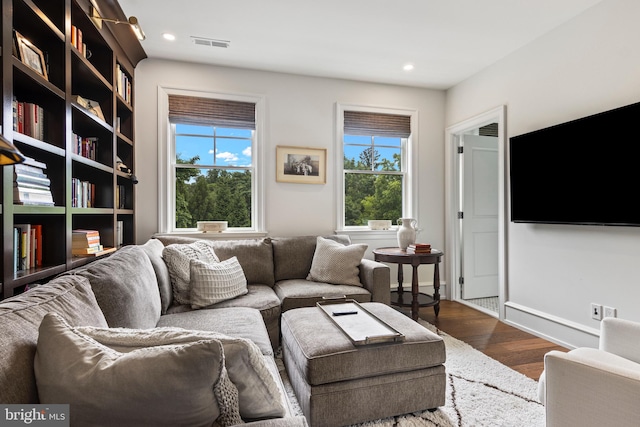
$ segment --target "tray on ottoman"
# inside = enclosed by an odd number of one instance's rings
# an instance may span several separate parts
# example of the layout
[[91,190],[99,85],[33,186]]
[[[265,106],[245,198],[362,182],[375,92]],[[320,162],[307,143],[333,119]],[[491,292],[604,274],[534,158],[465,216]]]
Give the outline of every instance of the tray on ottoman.
[[382,343],[387,342],[399,342],[405,339],[404,335],[366,309],[356,301],[351,299],[340,301],[322,301],[316,303],[318,307],[322,309],[343,333],[350,338],[354,345],[365,345]]

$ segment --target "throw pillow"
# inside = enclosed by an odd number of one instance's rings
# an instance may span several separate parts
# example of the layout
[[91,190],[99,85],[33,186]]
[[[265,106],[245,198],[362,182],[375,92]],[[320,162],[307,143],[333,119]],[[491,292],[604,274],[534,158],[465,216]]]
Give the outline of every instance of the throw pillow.
[[208,263],[215,263],[220,261],[215,253],[211,241],[200,240],[189,244],[172,244],[165,247],[162,255],[168,267],[175,301],[180,304],[190,304],[190,259],[196,259]]
[[[71,327],[58,314],[50,313],[43,318],[40,326],[34,367],[40,403],[70,403],[71,425],[94,425],[109,426],[136,425],[173,426],[177,425],[210,426],[215,421],[225,426],[240,422],[239,417],[222,412],[220,402],[232,401],[235,388],[229,381],[224,364],[224,353],[220,341],[213,339],[204,339],[183,344],[150,346],[123,353],[112,349]],[[154,335],[154,330],[136,330],[136,334]]]
[[190,295],[191,305],[192,309],[199,309],[210,305],[237,297],[238,296],[248,294],[247,281],[242,268],[235,256],[227,260],[211,264],[194,259],[190,260],[190,281],[191,291]]
[[246,420],[282,417],[286,414],[285,405],[282,394],[273,375],[278,375],[270,371],[260,350],[255,343],[247,339],[232,337],[214,332],[189,330],[172,327],[155,328],[152,334],[141,334],[136,330],[117,328],[105,328],[77,327],[79,332],[89,336],[104,345],[118,352],[125,353],[144,347],[159,345],[178,345],[197,341],[214,339],[221,342],[224,349],[226,369],[232,382],[238,390],[239,408],[240,415]]
[[359,277],[359,266],[366,250],[368,246],[365,244],[358,244],[344,245],[338,242],[318,236],[315,250],[310,271],[306,280],[344,285],[362,286]]

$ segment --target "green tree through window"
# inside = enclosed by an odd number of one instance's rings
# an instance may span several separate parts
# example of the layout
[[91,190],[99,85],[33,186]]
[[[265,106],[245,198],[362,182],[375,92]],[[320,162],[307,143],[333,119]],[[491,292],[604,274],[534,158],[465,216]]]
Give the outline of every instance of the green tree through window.
[[403,178],[401,155],[403,142],[401,138],[382,138],[378,137],[345,135],[344,148],[344,210],[346,226],[362,226],[367,225],[367,220],[380,219],[390,220],[394,223],[402,214]]
[[216,220],[226,220],[230,228],[240,228],[251,227],[252,187],[252,168],[251,152],[253,131],[245,129],[219,128],[210,126],[174,124],[174,137],[176,150],[175,167],[175,202],[176,228],[196,228],[197,221]]

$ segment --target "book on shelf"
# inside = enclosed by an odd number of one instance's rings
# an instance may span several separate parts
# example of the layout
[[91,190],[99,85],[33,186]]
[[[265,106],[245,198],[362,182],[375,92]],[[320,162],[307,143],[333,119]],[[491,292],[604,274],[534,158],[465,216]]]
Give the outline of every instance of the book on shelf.
[[116,64],[116,90],[119,95],[129,104],[131,104],[132,85],[126,73],[122,71],[120,64]]
[[117,232],[116,234],[117,238],[117,242],[116,246],[120,248],[123,244],[124,234],[124,225],[122,220],[118,220],[117,223]]
[[13,173],[14,181],[13,186],[14,204],[31,205],[46,205],[51,206],[55,205],[50,188],[50,181],[44,171],[46,170],[46,164],[26,156],[24,163],[14,165]]
[[13,191],[13,196],[14,204],[23,205],[33,205],[54,206],[55,204],[50,190],[39,189],[21,186],[14,186]]
[[100,234],[98,230],[88,229],[72,229],[72,240],[75,241],[77,240],[86,242],[92,239],[100,239]]
[[88,255],[103,251],[104,249],[103,245],[99,244],[97,246],[93,246],[81,248],[72,248],[72,255]]
[[102,246],[99,238],[98,238],[94,240],[92,239],[88,241],[84,241],[76,240],[72,241],[72,249],[85,249],[94,248]]
[[73,134],[73,140],[72,149],[73,153],[92,160],[96,160],[97,143],[98,139],[97,137],[83,137]]
[[82,181],[77,178],[72,178],[72,207],[88,208],[95,207],[95,197],[96,189],[95,184],[91,183],[87,181]]
[[31,189],[36,190],[40,190],[51,193],[50,192],[50,188],[48,184],[43,184],[36,182],[27,182],[15,180],[12,187],[21,189],[23,191],[27,191]]
[[50,184],[50,179],[46,175],[42,174],[36,174],[29,172],[14,171],[14,182],[22,184],[35,184],[49,188]]
[[41,224],[14,224],[14,272],[42,266],[43,252],[43,236]]
[[46,163],[37,160],[31,157],[24,156],[25,158],[24,162],[20,164],[14,165],[15,166],[27,165],[30,166],[41,169],[41,172],[46,169],[47,169],[47,167]]
[[36,104],[18,101],[14,96],[12,101],[13,107],[13,130],[36,139],[43,140],[44,138],[44,111],[42,107]]
[[110,253],[114,252],[118,249],[115,247],[106,247],[99,251],[91,253],[79,254],[73,254],[74,257],[96,257],[104,255]]
[[116,190],[116,205],[117,209],[125,209],[126,207],[126,190],[124,185],[117,185]]
[[429,244],[419,243],[415,243],[409,245],[406,250],[407,253],[415,254],[422,253],[431,253],[431,245]]

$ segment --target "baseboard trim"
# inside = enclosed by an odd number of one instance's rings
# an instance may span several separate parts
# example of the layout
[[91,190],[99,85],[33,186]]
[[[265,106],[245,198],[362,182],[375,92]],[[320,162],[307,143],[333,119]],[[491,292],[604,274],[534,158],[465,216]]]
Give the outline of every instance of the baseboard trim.
[[582,346],[597,346],[600,334],[598,329],[589,327],[557,316],[516,303],[510,301],[505,303],[505,323],[518,328],[567,348],[574,348]]

